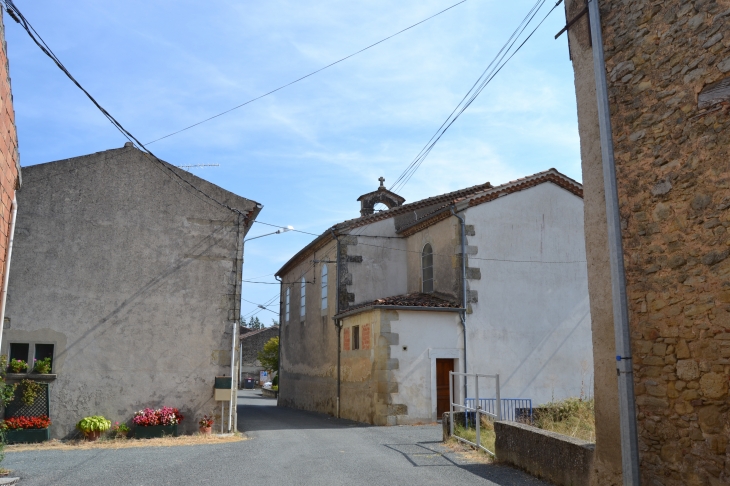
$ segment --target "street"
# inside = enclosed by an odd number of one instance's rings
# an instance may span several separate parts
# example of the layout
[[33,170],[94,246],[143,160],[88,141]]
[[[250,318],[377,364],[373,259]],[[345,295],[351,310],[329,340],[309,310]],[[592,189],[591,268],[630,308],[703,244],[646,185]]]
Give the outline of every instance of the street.
[[250,440],[217,445],[64,451],[41,451],[8,453],[3,464],[21,478],[22,485],[160,485],[203,484],[382,485],[405,484],[433,485],[452,484],[462,486],[468,484],[509,486],[514,485],[542,486],[547,484],[509,467],[470,463],[447,451],[441,444],[441,426],[373,427],[343,420],[337,420],[324,415],[276,407],[275,400],[262,398],[258,390],[239,391],[239,424]]

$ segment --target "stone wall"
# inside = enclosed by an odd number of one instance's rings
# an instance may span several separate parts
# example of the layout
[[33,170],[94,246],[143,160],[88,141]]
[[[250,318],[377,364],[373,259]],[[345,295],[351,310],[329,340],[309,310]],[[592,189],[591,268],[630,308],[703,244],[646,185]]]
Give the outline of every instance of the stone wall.
[[272,326],[267,328],[240,334],[240,343],[241,360],[240,364],[241,380],[247,378],[253,378],[258,381],[260,377],[259,371],[266,371],[258,360],[258,353],[262,351],[265,344],[272,338],[279,336],[279,326]]
[[[714,83],[730,77],[730,0],[664,1],[625,0],[620,2],[600,1],[621,216],[634,365],[642,483],[653,485],[717,485],[730,483],[728,393],[730,370],[730,245],[727,229],[730,224],[730,152],[730,120],[727,101],[699,109],[697,96]],[[597,103],[589,94],[578,92],[579,107]],[[596,390],[597,402],[603,391]],[[596,441],[603,440],[599,429]]]
[[[19,208],[8,293],[7,316],[11,319],[2,343],[2,352],[7,354],[10,343],[28,344],[31,360],[35,344],[54,344],[52,368],[57,377],[50,385],[51,436],[59,439],[76,433],[74,425],[84,416],[103,415],[114,421],[129,422],[135,412],[145,407],[174,406],[187,417],[181,428],[186,434],[196,431],[198,417],[220,411],[220,403],[213,401],[214,376],[231,374],[231,351],[234,326],[240,317],[241,242],[258,211],[256,203],[235,195],[182,170],[150,161],[140,150],[127,147],[26,168],[23,188],[18,191]],[[248,226],[241,215],[214,203],[180,181],[172,171],[212,197],[250,216]]]
[[[20,168],[17,137],[15,123],[15,116],[11,89],[3,20],[0,17],[0,276],[4,275],[11,219],[11,207],[15,192],[20,186]],[[0,292],[2,289],[3,282],[0,277]]]
[[594,448],[593,444],[574,438],[540,429],[529,425],[512,422],[499,421],[494,423],[496,439],[495,444],[495,457],[497,462],[509,464],[524,470],[532,475],[561,486],[581,486],[589,484],[592,467]]

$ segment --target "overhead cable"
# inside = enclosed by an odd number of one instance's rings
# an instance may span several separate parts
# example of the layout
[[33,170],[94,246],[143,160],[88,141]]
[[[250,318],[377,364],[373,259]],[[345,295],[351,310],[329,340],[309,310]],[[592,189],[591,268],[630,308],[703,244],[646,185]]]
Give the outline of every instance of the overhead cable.
[[156,139],[147,143],[148,145],[173,136],[224,115],[270,95],[299,82],[329,68],[376,46],[429,20],[442,14],[467,1],[463,0],[439,12],[395,33],[372,44],[351,54],[310,73],[259,96],[258,96],[236,106],[205,119],[186,127]]
[[93,97],[73,76],[53,52],[51,49],[15,5],[12,0],[0,0],[4,5],[7,12],[28,34],[34,42],[67,76],[89,99],[120,133],[130,142],[139,149],[149,158],[158,163],[171,174],[180,181],[216,204],[241,215],[247,220],[247,215],[241,211],[226,204],[202,190],[173,170],[170,165],[161,160],[148,149],[130,132],[126,129],[104,108]]
[[512,49],[547,0],[538,0],[512,34],[472,87],[413,160],[394,182],[390,189],[392,191],[400,190],[410,179],[430,153],[436,144],[451,126],[479,95],[484,89],[525,44],[562,1],[558,1],[516,49]]

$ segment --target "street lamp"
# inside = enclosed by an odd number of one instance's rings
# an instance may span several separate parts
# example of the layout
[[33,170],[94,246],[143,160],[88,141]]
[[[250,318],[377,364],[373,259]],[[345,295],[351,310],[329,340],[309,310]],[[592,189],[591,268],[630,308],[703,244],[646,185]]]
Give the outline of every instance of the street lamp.
[[245,239],[244,240],[243,242],[249,241],[255,239],[260,238],[271,235],[284,233],[295,229],[290,225],[289,226],[280,228],[276,231],[269,233],[249,238]]

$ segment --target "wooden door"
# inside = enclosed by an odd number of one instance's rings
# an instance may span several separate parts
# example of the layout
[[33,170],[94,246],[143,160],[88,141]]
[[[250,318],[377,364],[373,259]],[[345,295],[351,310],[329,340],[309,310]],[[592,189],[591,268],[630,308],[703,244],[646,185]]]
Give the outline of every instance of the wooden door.
[[450,407],[449,406],[450,397],[449,386],[449,373],[454,371],[454,359],[436,359],[436,376],[437,398],[437,419],[441,419],[444,412],[448,412]]

